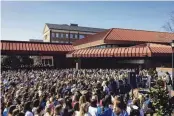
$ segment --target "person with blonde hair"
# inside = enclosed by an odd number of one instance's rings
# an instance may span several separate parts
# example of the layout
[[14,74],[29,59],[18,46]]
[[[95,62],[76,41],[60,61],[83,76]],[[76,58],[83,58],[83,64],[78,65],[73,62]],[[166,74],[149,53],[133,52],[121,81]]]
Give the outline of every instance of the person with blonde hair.
[[138,98],[140,101],[140,107],[142,107],[144,102],[145,98],[142,94],[139,94]]
[[85,103],[81,104],[80,107],[80,111],[76,113],[76,116],[93,116],[88,112],[89,104],[88,102]]
[[79,100],[79,108],[81,105],[82,104],[86,102],[86,97],[83,95],[82,95]]
[[51,116],[52,115],[51,112],[51,108],[50,107],[46,107],[44,116]]

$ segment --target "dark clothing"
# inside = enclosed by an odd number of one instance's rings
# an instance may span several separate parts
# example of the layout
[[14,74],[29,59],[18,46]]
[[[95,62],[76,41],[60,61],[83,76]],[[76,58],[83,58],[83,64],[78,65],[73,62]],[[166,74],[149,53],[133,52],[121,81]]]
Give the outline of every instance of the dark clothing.
[[114,94],[118,94],[118,90],[116,89],[118,89],[116,81],[112,81],[111,83],[110,81],[109,87],[108,85],[109,90],[113,92]]

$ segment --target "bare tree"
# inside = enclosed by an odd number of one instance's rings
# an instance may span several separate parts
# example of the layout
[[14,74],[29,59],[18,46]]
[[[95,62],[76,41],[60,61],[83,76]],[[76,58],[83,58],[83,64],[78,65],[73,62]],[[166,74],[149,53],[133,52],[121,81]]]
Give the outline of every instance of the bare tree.
[[172,12],[171,13],[170,18],[168,22],[163,26],[164,29],[169,32],[174,33],[174,11]]

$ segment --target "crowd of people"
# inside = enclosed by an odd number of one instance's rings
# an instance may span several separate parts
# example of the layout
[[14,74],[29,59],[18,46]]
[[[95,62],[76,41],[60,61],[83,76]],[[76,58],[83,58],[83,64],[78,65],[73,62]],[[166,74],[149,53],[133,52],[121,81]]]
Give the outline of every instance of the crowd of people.
[[[135,91],[135,93],[131,91],[131,86],[128,82],[128,72],[135,70],[121,69],[78,69],[80,70],[72,69],[57,69],[23,70],[19,70],[7,70],[1,72],[1,108],[2,116],[139,116],[152,115],[155,113],[155,109],[153,105],[149,95],[146,93],[140,93]],[[149,81],[151,82],[155,77],[148,76],[148,70],[142,70],[135,76],[138,78],[137,82],[139,87],[142,86],[143,78],[148,77],[147,81],[144,81],[144,85],[148,85],[145,87],[149,87]]]

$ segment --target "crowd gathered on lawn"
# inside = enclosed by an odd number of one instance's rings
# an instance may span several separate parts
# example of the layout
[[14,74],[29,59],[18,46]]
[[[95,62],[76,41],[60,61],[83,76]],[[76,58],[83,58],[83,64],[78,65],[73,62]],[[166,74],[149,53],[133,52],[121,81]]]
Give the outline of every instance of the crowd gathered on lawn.
[[[32,69],[28,70],[24,69],[20,69],[18,70],[11,70],[1,71],[1,112],[2,116],[140,116],[153,115],[155,112],[155,108],[148,92],[138,92],[139,88],[148,88],[151,86],[151,82],[155,82],[158,77],[157,71],[153,76],[149,74],[147,69],[139,70],[136,74],[137,85],[134,89],[129,83],[128,72],[137,72],[133,69],[36,69]],[[171,77],[167,72],[163,79],[165,84],[168,85]],[[133,89],[136,90],[138,91],[133,91]]]

